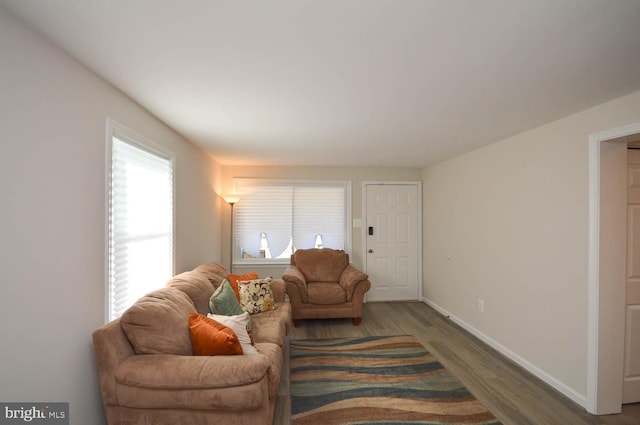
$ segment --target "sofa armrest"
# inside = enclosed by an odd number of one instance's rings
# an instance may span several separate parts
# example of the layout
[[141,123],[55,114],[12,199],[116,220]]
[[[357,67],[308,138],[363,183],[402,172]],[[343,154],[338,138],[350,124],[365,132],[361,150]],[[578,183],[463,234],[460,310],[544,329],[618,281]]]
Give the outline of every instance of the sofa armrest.
[[115,374],[120,365],[128,359],[135,356],[134,350],[131,344],[125,335],[120,323],[120,319],[116,319],[93,332],[92,337],[98,368],[102,397],[104,405],[110,405],[115,404],[117,399]]
[[133,355],[120,365],[116,372],[116,381],[122,384],[134,387],[168,390],[173,389],[207,389],[214,388],[235,387],[254,383],[264,378],[268,374],[271,362],[268,356],[262,354],[252,355],[220,356],[184,356],[165,354]]
[[292,282],[306,286],[306,280],[304,276],[300,270],[296,267],[292,265],[289,265],[283,274],[282,279],[286,281]]
[[356,287],[359,283],[368,280],[368,275],[360,270],[350,265],[348,265],[344,270],[341,276],[339,281],[340,285],[344,288],[347,295],[347,301],[351,301]]
[[307,302],[308,298],[307,287],[307,283],[305,278],[301,271],[297,267],[290,265],[285,271],[282,278],[285,282],[290,298],[292,298],[291,290],[297,289],[298,294],[298,298],[303,302]]
[[286,300],[286,287],[285,282],[281,279],[272,279],[270,286],[270,288],[273,294],[274,300],[277,303],[284,303]]

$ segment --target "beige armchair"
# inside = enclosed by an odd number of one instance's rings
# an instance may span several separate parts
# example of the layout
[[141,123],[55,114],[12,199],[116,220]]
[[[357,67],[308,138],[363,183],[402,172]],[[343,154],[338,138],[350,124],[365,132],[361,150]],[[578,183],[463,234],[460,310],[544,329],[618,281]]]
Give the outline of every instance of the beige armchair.
[[357,269],[349,264],[349,255],[342,250],[335,250],[334,249],[299,249],[291,257],[291,263],[285,271],[282,278],[286,285],[286,291],[290,299],[294,325],[299,326],[301,319],[334,318],[352,318],[354,326],[359,326],[362,318],[362,307],[365,294],[371,287],[367,274]]

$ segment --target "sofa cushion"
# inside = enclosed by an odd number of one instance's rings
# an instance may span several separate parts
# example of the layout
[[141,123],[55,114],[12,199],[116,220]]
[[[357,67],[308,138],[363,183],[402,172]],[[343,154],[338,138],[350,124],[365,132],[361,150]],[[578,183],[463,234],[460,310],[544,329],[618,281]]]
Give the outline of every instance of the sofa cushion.
[[165,354],[188,355],[193,354],[189,329],[188,314],[195,311],[195,307],[187,294],[175,288],[166,287],[150,293],[140,299],[121,316],[120,323],[122,328],[137,354]]
[[343,287],[339,283],[325,282],[312,282],[308,284],[308,301],[310,304],[325,305],[332,305],[341,304],[347,302],[347,295]]
[[176,288],[187,294],[191,299],[198,313],[206,315],[209,311],[209,299],[214,289],[213,285],[210,282],[205,275],[199,272],[189,271],[177,275],[170,279],[166,286]]
[[[262,316],[266,313],[262,313],[253,317],[255,324],[252,334],[258,348],[260,343],[272,343],[282,347],[285,341],[286,333],[286,325],[284,321],[274,317],[269,318]],[[276,312],[280,310],[275,310]]]
[[[137,408],[178,409],[196,409],[209,410],[216,409],[235,410],[231,415],[237,414],[237,410],[256,409],[263,404],[269,393],[265,378],[273,370],[278,370],[278,364],[282,362],[282,354],[275,360],[269,356],[270,350],[266,344],[262,344],[260,349],[268,355],[242,356],[175,356],[171,355],[131,356],[119,366],[115,375],[118,405]],[[188,423],[183,410],[183,417],[172,423],[177,424]]]
[[206,276],[214,288],[218,288],[223,282],[227,278],[228,272],[226,268],[220,264],[216,263],[207,263],[198,266],[192,270],[201,273]]
[[274,310],[277,308],[270,286],[272,280],[270,277],[263,279],[256,279],[245,281],[239,281],[240,299],[240,303],[243,309],[251,314],[259,313]]
[[342,250],[335,250],[334,249],[301,249],[296,251],[294,255],[295,266],[301,271],[307,282],[319,281],[324,282],[336,282],[340,280],[340,276],[348,264],[348,255]]
[[232,355],[242,355],[243,351],[242,347],[236,335],[233,330],[216,321],[211,318],[195,313],[190,313],[188,317],[189,319],[189,327],[194,355],[199,356]]
[[213,314],[214,313],[210,313],[206,316],[229,328],[235,333],[242,347],[243,354],[249,355],[258,354],[258,353],[248,332],[247,327],[249,319],[249,312],[244,312],[243,314],[230,316]]
[[251,315],[251,319],[254,324],[253,335],[256,342],[260,341],[255,337],[259,327],[261,327],[264,322],[273,322],[271,323],[279,322],[282,324],[284,331],[283,337],[289,334],[290,329],[292,325],[291,316],[292,318],[292,307],[290,303],[286,302],[287,303],[279,303],[277,309],[253,315]]

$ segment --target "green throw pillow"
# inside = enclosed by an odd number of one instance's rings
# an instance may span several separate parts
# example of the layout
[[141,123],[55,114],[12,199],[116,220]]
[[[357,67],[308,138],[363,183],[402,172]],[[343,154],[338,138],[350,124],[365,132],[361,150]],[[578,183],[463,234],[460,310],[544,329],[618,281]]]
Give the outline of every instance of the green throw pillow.
[[[214,291],[209,301],[209,305],[211,313],[220,315],[233,316],[243,314],[245,311],[240,304],[232,287],[228,280],[225,279],[221,285]],[[246,329],[251,330],[252,324],[250,318]]]

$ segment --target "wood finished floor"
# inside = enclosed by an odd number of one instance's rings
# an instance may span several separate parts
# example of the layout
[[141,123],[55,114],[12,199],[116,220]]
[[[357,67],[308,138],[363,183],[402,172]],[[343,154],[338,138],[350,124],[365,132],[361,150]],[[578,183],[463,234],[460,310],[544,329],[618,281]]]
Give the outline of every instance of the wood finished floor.
[[[468,389],[492,411],[504,425],[640,425],[640,404],[625,405],[621,414],[616,415],[594,416],[521,368],[425,304],[416,302],[365,303],[361,327],[353,327],[351,320],[334,319],[326,320],[305,320],[298,328],[294,328],[289,339],[310,339],[409,334],[414,336],[449,370],[461,380]],[[287,350],[283,367],[283,376],[277,403],[274,423],[278,425],[291,425],[288,352]]]

